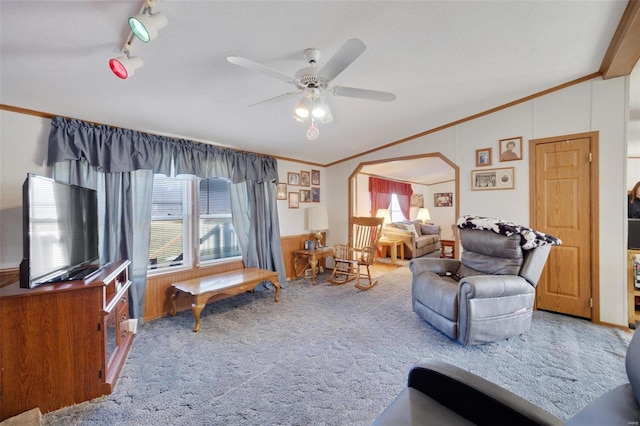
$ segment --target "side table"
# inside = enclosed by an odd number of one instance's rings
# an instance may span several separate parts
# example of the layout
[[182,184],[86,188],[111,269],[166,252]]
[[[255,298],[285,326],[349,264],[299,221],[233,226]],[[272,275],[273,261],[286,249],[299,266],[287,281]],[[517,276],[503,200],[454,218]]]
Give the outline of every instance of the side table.
[[[441,240],[441,252],[440,257],[443,258],[455,258],[455,240],[452,240],[445,239]],[[446,249],[448,247],[451,249],[450,252],[447,252]]]
[[401,260],[404,260],[404,244],[402,240],[381,239],[382,238],[378,240],[378,244],[380,251],[382,257],[386,257],[387,251],[387,247],[391,247],[391,264],[397,264],[398,248],[400,252],[400,256]]
[[[300,278],[309,267],[312,272],[312,285],[316,285],[317,266],[319,260],[333,255],[333,247],[321,247],[313,250],[300,249],[294,251],[294,271],[296,279]],[[299,270],[299,264],[302,259],[306,259],[306,262],[303,267]]]

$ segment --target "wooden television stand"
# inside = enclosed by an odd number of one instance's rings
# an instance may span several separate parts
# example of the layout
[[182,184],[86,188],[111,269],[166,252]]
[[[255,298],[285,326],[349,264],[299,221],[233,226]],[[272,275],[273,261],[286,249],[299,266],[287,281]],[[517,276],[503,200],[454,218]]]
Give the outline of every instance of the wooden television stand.
[[1,369],[0,396],[0,421],[36,407],[44,413],[111,393],[126,359],[133,340],[133,334],[129,330],[129,289],[131,282],[128,277],[129,260],[107,264],[84,280],[44,284],[32,289],[20,288],[18,281],[0,289],[0,365]]

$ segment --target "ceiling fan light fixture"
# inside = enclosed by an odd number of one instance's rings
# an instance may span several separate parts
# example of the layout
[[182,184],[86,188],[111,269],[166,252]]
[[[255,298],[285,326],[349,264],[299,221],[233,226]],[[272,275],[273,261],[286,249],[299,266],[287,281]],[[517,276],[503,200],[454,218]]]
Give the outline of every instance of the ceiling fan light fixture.
[[328,108],[328,113],[325,115],[321,121],[323,124],[327,124],[332,122],[333,120],[333,116],[330,110]]
[[314,121],[312,120],[311,124],[306,133],[307,139],[312,141],[317,139],[319,136],[319,129],[316,125]]
[[168,24],[166,17],[160,12],[152,14],[144,12],[128,18],[128,20],[131,31],[140,41],[147,43],[157,37],[158,31]]
[[109,65],[112,72],[118,77],[122,79],[126,79],[134,75],[135,71],[143,66],[143,63],[142,59],[136,56],[121,56],[123,57],[113,58],[109,60]]
[[330,111],[327,103],[324,97],[316,97],[313,101],[312,113],[313,117],[318,119],[322,119],[329,115]]
[[310,99],[306,97],[303,97],[298,104],[295,109],[294,113],[294,117],[300,121],[304,121],[305,119],[309,117],[310,112],[312,104]]

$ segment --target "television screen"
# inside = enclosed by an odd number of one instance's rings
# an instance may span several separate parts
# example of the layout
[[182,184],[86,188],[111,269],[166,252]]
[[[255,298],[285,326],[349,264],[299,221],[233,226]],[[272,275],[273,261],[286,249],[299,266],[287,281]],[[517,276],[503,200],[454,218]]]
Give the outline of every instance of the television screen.
[[84,278],[89,273],[94,271],[90,267],[99,259],[97,192],[93,190],[60,182],[29,173],[23,187],[23,260],[20,267],[21,287],[32,288],[45,283]]

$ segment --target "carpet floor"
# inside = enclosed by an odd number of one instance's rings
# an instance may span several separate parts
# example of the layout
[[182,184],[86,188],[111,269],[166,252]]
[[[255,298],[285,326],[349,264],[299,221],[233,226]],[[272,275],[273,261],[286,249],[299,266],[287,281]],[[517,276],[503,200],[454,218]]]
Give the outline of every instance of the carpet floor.
[[622,330],[596,325],[584,320],[535,310],[531,330],[520,336],[484,345],[464,347],[448,338],[417,317],[411,309],[411,275],[407,267],[397,267],[382,275],[377,287],[362,293],[349,284],[336,287],[326,283],[327,273],[321,274],[317,285],[312,286],[308,280],[290,282],[281,292],[279,304],[274,302],[272,291],[244,294],[210,304],[203,310],[200,332],[192,332],[193,318],[190,311],[183,311],[175,318],[165,317],[140,326],[127,361],[112,394],[46,414],[42,417],[45,425],[369,425],[406,385],[407,374],[412,364],[424,357],[432,357],[457,365],[504,387],[563,419],[568,418],[601,394],[627,381],[624,366],[624,358],[631,334]]

